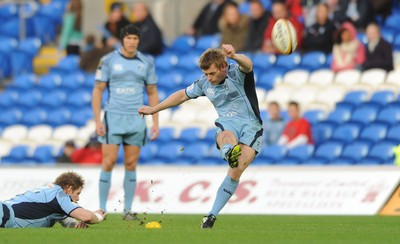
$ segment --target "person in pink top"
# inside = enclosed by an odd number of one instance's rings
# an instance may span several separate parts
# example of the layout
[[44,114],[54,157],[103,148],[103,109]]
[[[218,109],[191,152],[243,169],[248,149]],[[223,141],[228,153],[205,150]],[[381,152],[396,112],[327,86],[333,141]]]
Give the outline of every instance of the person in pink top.
[[355,27],[349,22],[344,22],[341,27],[337,33],[337,39],[333,47],[331,68],[334,72],[350,69],[357,69],[361,67],[365,60],[365,51],[364,46],[357,38],[357,33]]

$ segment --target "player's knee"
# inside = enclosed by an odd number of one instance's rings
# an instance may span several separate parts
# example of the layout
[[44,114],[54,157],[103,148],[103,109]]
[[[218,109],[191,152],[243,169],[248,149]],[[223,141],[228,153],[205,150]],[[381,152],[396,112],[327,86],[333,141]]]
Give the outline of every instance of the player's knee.
[[136,166],[138,161],[138,157],[135,155],[136,156],[126,157],[124,160],[125,167],[130,170],[135,170],[136,168]]

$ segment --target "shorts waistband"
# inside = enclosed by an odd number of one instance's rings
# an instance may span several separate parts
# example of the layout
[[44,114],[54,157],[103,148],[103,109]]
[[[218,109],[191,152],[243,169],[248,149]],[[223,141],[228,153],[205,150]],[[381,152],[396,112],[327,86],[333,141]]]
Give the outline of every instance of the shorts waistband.
[[1,220],[0,228],[4,228],[5,226],[5,225],[10,218],[10,211],[7,205],[3,204],[1,204],[3,209],[3,216]]

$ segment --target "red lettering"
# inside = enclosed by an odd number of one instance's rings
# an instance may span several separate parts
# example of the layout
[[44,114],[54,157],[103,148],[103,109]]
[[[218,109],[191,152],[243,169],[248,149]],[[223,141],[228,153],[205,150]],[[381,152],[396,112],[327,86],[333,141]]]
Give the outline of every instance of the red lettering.
[[[142,181],[138,183],[135,194],[135,197],[139,197],[141,202],[149,202],[151,201],[150,196],[150,189],[154,186],[161,183],[161,181],[152,181],[150,182],[146,181]],[[160,196],[158,196],[155,201],[157,202],[161,201],[162,197]]]
[[[200,199],[200,196],[192,196],[191,192],[196,188],[201,188],[201,190],[204,190],[208,188],[210,184],[209,182],[205,181],[200,181],[192,184],[185,188],[180,195],[179,200],[184,203],[196,201],[196,200]],[[208,200],[209,198],[207,197],[202,199],[203,201],[203,203],[206,199]]]
[[[257,181],[244,181],[239,183],[238,187],[235,192],[231,199],[230,198],[229,203],[234,203],[239,202],[243,200],[249,196],[250,194],[251,189],[248,189],[255,187],[257,183],[255,182]],[[250,202],[254,202],[256,199],[256,197],[254,197],[250,199]]]

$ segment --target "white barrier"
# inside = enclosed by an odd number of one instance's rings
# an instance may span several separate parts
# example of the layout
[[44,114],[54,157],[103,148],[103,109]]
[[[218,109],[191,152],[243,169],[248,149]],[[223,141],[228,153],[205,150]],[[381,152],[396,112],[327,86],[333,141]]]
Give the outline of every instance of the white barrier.
[[[317,215],[321,214],[338,215],[373,215],[378,213],[399,183],[400,179],[400,169],[395,167],[370,167],[366,168],[356,167],[322,167],[318,168],[304,167],[250,167],[243,175],[238,188],[228,205],[223,209],[222,213],[241,214],[304,214]],[[139,167],[138,172],[138,181],[133,211],[155,213],[206,213],[210,210],[217,190],[226,173],[227,167],[189,167],[166,166],[162,167]],[[72,170],[84,176],[86,184],[81,196],[80,205],[90,209],[98,209],[98,178],[100,169],[96,167],[80,167],[73,165],[74,168],[62,167],[46,168],[38,167],[18,168],[4,167],[0,168],[0,199],[4,200],[37,186],[41,186],[53,181],[57,175],[67,170]],[[123,168],[118,167],[113,171],[112,182],[107,211],[112,212],[122,212],[123,194],[122,184],[124,173]]]

